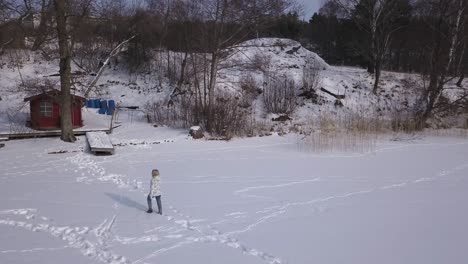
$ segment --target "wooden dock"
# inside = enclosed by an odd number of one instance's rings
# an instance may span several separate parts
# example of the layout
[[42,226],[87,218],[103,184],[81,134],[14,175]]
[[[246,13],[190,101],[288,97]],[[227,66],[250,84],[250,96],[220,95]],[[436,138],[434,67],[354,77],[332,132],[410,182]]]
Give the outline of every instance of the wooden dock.
[[90,151],[96,155],[103,154],[112,155],[114,152],[114,147],[108,135],[104,132],[88,132],[87,131],[86,136],[90,149]]
[[[38,130],[33,130],[35,131],[30,131],[22,133],[1,133],[0,131],[0,141],[6,140],[19,139],[35,138],[44,137],[54,137],[62,135],[60,130],[46,130],[42,131]],[[88,132],[99,132],[110,133],[110,129],[78,129],[73,131],[75,136],[80,136],[84,135]]]

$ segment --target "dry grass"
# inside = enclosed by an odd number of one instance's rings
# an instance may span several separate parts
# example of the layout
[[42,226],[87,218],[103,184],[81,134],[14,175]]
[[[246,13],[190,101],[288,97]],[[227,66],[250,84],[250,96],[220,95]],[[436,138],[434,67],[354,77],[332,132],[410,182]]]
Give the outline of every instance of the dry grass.
[[420,129],[419,124],[412,115],[393,115],[388,118],[383,118],[373,114],[346,114],[341,116],[321,115],[313,119],[301,132],[303,135],[298,141],[300,149],[308,151],[320,153],[327,152],[343,152],[366,153],[375,151],[379,139],[389,139],[394,141],[419,139],[428,136],[468,138],[468,133],[467,129]]
[[382,120],[365,118],[358,115],[347,115],[338,117],[334,117],[329,115],[321,115],[311,122],[304,132],[305,136],[298,141],[301,149],[318,153],[329,152],[354,152],[363,153],[370,152],[375,150],[379,132],[382,128]]

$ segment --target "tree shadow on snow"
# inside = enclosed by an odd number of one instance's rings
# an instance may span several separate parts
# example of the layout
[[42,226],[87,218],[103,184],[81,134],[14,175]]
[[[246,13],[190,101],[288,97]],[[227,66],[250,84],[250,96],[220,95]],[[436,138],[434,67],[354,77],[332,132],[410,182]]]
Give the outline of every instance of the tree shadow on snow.
[[119,203],[128,207],[133,208],[140,210],[146,211],[147,210],[146,206],[137,202],[126,196],[120,194],[106,193],[104,194],[109,197],[115,201]]

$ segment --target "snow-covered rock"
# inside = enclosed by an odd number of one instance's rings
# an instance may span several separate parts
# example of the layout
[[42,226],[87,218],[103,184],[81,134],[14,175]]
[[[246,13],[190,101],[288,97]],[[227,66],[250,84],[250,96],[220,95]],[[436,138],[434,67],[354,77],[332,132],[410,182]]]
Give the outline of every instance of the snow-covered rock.
[[203,138],[204,136],[203,130],[202,130],[200,126],[192,126],[189,131],[189,134],[193,137],[191,138],[198,139]]
[[330,67],[322,58],[315,53],[306,49],[298,42],[290,39],[270,38],[261,38],[246,41],[228,49],[228,58],[223,66],[225,69],[220,71],[221,87],[224,88],[222,84],[227,82],[238,83],[241,78],[247,75],[253,75],[256,80],[261,84],[264,80],[264,74],[279,76],[286,76],[293,79],[298,83],[301,82],[304,67],[311,67],[321,70],[325,70]]

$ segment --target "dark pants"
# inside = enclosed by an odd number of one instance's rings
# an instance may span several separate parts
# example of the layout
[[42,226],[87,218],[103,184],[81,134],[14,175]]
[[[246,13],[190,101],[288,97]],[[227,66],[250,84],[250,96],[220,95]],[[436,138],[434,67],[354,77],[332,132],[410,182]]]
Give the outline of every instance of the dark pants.
[[[162,214],[162,206],[161,201],[161,197],[160,195],[158,196],[153,196],[156,200],[158,208],[158,213],[161,214]],[[151,209],[152,209],[152,199],[149,194],[147,197],[148,208]]]

